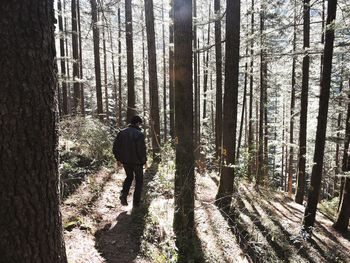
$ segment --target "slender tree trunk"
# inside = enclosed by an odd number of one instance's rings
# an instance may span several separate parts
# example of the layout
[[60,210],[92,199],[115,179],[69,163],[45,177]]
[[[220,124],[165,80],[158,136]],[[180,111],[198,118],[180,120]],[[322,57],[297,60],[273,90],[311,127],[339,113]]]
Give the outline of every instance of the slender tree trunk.
[[173,4],[171,0],[170,5],[170,7],[169,16],[171,20],[169,27],[169,107],[170,123],[169,128],[170,128],[169,132],[172,139],[175,139],[175,135],[174,133],[175,129],[174,127],[175,123],[174,108],[174,46],[173,48],[174,43],[173,18]]
[[125,18],[126,38],[127,60],[127,82],[128,90],[127,95],[128,93],[127,106],[128,104],[127,111],[127,122],[130,122],[131,118],[136,114],[135,101],[135,96],[134,77],[133,44],[133,38],[132,15],[132,0],[125,0]]
[[284,169],[285,162],[284,164],[285,154],[285,148],[288,148],[284,146],[286,141],[285,138],[285,114],[285,100],[283,97],[283,108],[282,119],[283,117],[282,124],[282,154],[281,163],[282,161],[281,168],[281,189],[283,189],[283,184],[284,180],[283,180],[285,172]]
[[118,106],[118,126],[121,127],[122,125],[122,85],[121,62],[121,21],[120,8],[118,8],[118,91],[119,95]]
[[114,105],[114,110],[116,118],[117,120],[118,112],[117,105],[118,97],[117,88],[117,84],[115,68],[115,63],[114,44],[113,46],[114,41],[111,28],[108,28],[109,37],[111,53],[112,70],[113,80],[113,95],[115,104]]
[[58,14],[59,31],[60,41],[59,40],[60,46],[60,58],[61,56],[60,65],[61,73],[62,93],[62,103],[61,107],[63,116],[68,114],[67,91],[67,80],[65,63],[66,59],[65,54],[65,43],[64,41],[65,37],[65,33],[63,28],[63,24],[62,13],[64,13],[64,9],[62,12],[62,5],[61,0],[58,0],[57,4]]
[[[335,195],[337,188],[338,181],[339,177],[338,176],[339,172],[341,169],[339,162],[340,156],[340,144],[338,141],[336,144],[335,163],[336,164],[335,171],[335,175],[333,185],[333,194]],[[342,106],[342,96],[343,84],[344,64],[343,66],[344,60],[344,55],[342,55],[341,58],[341,66],[340,79],[339,92],[338,101],[339,99],[338,105],[340,109]],[[341,110],[338,114],[337,125],[337,139],[340,140],[340,133],[342,121],[342,112]]]
[[166,78],[166,54],[165,35],[165,30],[164,11],[164,4],[162,0],[162,35],[163,59],[163,113],[164,133],[164,142],[168,141],[167,140],[167,132],[168,134],[167,127],[167,105]]
[[85,116],[85,108],[84,89],[84,84],[82,80],[83,79],[82,54],[82,41],[81,30],[80,11],[80,0],[77,0],[77,12],[78,18],[78,29],[79,47],[79,65],[80,91],[80,104],[81,112],[82,116]]
[[[68,114],[72,113],[71,112],[71,94],[70,75],[70,71],[69,60],[67,59],[65,60],[66,66],[66,70],[67,76],[66,74],[67,88],[67,106]],[[66,58],[69,58],[70,56],[68,44],[67,25],[67,19],[65,15],[64,19],[64,23],[65,41],[65,50]],[[66,1],[63,1],[63,10],[66,10]]]
[[219,19],[220,15],[220,0],[214,0],[214,8],[216,20],[215,23],[215,51],[216,61],[215,65],[216,69],[216,105],[215,124],[215,128],[216,150],[216,156],[219,160],[221,159],[222,145],[222,58],[221,35],[221,20]]
[[[146,113],[147,109],[146,104],[146,66],[145,43],[145,29],[144,31],[145,26],[144,26],[142,28],[142,85],[143,103],[143,115],[145,120],[146,118]],[[144,23],[144,10],[142,12],[142,20]],[[143,26],[144,24],[143,22]]]
[[235,162],[236,138],[237,116],[239,69],[239,54],[240,32],[240,0],[234,0],[232,1],[227,1],[226,13],[226,49],[225,78],[225,84],[223,122],[223,168],[221,174],[219,188],[216,197],[216,202],[218,206],[228,212],[231,202],[233,192],[234,170],[233,165]]
[[264,35],[265,9],[265,4],[264,0],[262,0],[261,4],[260,19],[260,33],[261,37],[260,68],[260,97],[259,120],[259,143],[258,148],[258,174],[256,184],[259,185],[264,178],[265,170],[265,165],[268,165],[264,161],[264,147],[265,141],[264,136],[264,123],[265,101],[266,78],[267,68],[266,56],[265,55],[266,51],[264,47],[264,42],[265,44],[263,33]]
[[[308,52],[307,51],[303,58],[303,72],[301,94],[300,126],[299,135],[299,167],[298,171],[297,184],[295,196],[295,202],[302,204],[304,200],[305,190],[305,175],[306,153],[306,142],[307,120],[308,92],[309,90],[309,69],[310,65]],[[304,51],[309,48],[310,44],[310,0],[304,0]]]
[[330,87],[331,80],[332,62],[334,38],[334,27],[329,25],[335,20],[336,12],[337,0],[328,0],[327,17],[327,27],[325,34],[325,38],[323,71],[321,79],[321,84],[318,119],[316,135],[314,159],[313,160],[314,164],[312,170],[310,186],[308,194],[308,199],[304,215],[303,224],[303,229],[310,231],[314,225],[322,176],[322,172],[324,152],[327,123],[328,110]]
[[[203,104],[203,119],[205,119],[207,110],[206,111],[207,98],[206,100],[207,95],[208,83],[208,76],[209,58],[209,54],[210,50],[208,49],[206,53],[206,57],[205,57],[203,62],[204,64],[204,72],[203,91],[203,97],[204,95]],[[212,23],[208,23],[208,29],[207,42],[207,46],[209,46],[210,42],[210,24]],[[211,18],[211,5],[209,2],[209,21]],[[203,41],[204,39],[204,33],[203,35]],[[204,45],[204,40],[203,43]],[[204,52],[203,55],[204,57]]]
[[[247,91],[248,65],[248,61],[246,61],[245,66],[244,81],[244,85],[243,98],[241,115],[240,124],[239,134],[238,138],[238,142],[237,153],[236,162],[238,162],[240,154],[240,150],[241,144],[242,136],[244,121],[244,116],[245,112]],[[248,58],[248,47],[247,45],[246,51],[246,55]]]
[[[289,153],[288,174],[288,193],[289,197],[292,197],[293,192],[293,188],[294,160],[294,122],[295,100],[296,78],[296,58],[294,54],[296,50],[296,25],[294,25],[293,30],[293,49],[292,70],[292,80],[291,95],[290,118],[289,145],[290,143],[289,149]],[[294,2],[294,24],[296,24],[296,0]]]
[[251,37],[250,46],[250,65],[249,96],[249,122],[248,147],[249,151],[248,170],[248,179],[251,180],[253,172],[255,174],[254,164],[254,160],[253,156],[255,155],[254,150],[255,149],[253,141],[254,133],[253,109],[253,102],[254,98],[253,94],[254,74],[254,42],[252,37],[254,34],[254,0],[252,0],[251,5],[251,24],[250,33]]
[[99,49],[99,45],[100,41],[98,23],[97,25],[98,19],[97,15],[98,13],[96,0],[90,0],[92,13],[93,34],[94,54],[95,77],[96,85],[96,89],[97,109],[97,113],[100,120],[103,120],[103,108],[102,97],[101,76],[100,53]]
[[80,94],[79,74],[80,76],[79,69],[79,53],[78,36],[77,15],[77,11],[76,0],[72,0],[71,2],[72,22],[72,39],[73,61],[73,83],[74,81],[73,88],[73,114],[78,114],[79,110]]
[[173,0],[174,20],[174,42],[175,46],[174,59],[174,67],[175,101],[176,157],[175,186],[175,196],[174,201],[175,205],[174,222],[174,231],[176,235],[176,244],[178,248],[178,262],[191,262],[195,256],[194,249],[194,190],[195,186],[194,171],[193,123],[193,114],[188,114],[193,112],[192,61],[192,2],[185,0]]
[[147,37],[148,57],[149,79],[150,110],[150,129],[152,141],[153,155],[153,159],[159,162],[160,158],[160,131],[159,102],[158,89],[157,66],[156,51],[155,40],[154,21],[153,0],[145,0],[145,9],[146,27]]
[[67,263],[66,258],[61,219],[59,208],[58,138],[57,86],[55,57],[54,20],[54,1],[37,0],[39,1],[9,1],[0,5],[0,31],[2,35],[0,43],[0,55],[1,59],[0,78],[0,192],[1,207],[0,212],[0,238],[1,262]]
[[105,100],[105,110],[106,120],[108,123],[109,117],[109,110],[108,93],[108,89],[107,70],[107,61],[106,42],[106,38],[105,34],[106,28],[105,29],[106,25],[104,22],[103,26],[102,35],[103,33],[102,39],[103,37],[103,58],[104,76],[104,82]]
[[[200,63],[200,54],[201,53],[197,52],[197,77],[197,91],[196,95],[197,101],[197,106],[196,125],[196,135],[195,142],[196,142],[195,146],[196,152],[195,150],[196,158],[200,157],[199,156],[200,151],[200,147],[201,121],[201,106],[200,108],[201,102],[201,91],[200,93],[201,88],[201,84]],[[199,38],[197,38],[197,46],[199,49]]]

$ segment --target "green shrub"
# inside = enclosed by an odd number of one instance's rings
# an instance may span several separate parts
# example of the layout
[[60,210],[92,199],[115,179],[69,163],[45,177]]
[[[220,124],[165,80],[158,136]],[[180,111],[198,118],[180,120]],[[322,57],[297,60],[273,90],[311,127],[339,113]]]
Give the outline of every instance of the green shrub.
[[71,151],[83,155],[96,161],[100,163],[108,163],[113,160],[112,147],[112,137],[109,131],[108,126],[98,120],[91,117],[73,117],[62,120],[60,123],[60,146],[62,150]]

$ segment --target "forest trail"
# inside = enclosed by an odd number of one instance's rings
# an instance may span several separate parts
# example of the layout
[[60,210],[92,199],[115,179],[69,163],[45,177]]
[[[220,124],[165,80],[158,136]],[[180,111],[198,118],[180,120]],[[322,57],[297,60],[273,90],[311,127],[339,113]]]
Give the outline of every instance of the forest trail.
[[[214,204],[216,190],[215,175],[197,175],[195,213],[196,227],[198,239],[198,250],[203,262],[350,262],[350,238],[341,236],[331,229],[332,220],[319,212],[313,238],[309,244],[299,237],[299,233],[304,207],[295,203],[283,193],[268,191],[261,189],[258,193],[252,185],[245,183],[240,184],[233,199],[234,212],[229,216],[221,213]],[[93,175],[62,203],[63,220],[65,224],[65,239],[68,258],[70,263],[95,263],[99,262],[118,263],[176,262],[171,255],[174,251],[174,236],[172,232],[173,198],[171,187],[173,183],[173,174],[167,165],[160,165],[158,170],[153,166],[145,172],[145,188],[146,196],[141,207],[133,210],[131,193],[128,198],[129,206],[125,207],[121,206],[118,198],[125,175],[123,170],[103,169]]]

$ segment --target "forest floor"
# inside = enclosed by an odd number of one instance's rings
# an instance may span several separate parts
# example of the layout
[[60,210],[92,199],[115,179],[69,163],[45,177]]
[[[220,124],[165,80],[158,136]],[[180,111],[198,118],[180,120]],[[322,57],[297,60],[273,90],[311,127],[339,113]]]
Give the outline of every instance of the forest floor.
[[[64,234],[69,263],[95,263],[99,262],[114,263],[134,263],[176,262],[175,238],[172,229],[173,207],[173,185],[174,163],[168,160],[156,167],[152,166],[145,171],[144,194],[144,204],[137,209],[132,209],[132,195],[128,198],[129,206],[120,206],[119,195],[125,175],[123,169],[110,169],[104,168],[88,177],[62,204],[62,215],[65,229]],[[299,235],[301,222],[304,210],[303,206],[295,203],[283,193],[264,190],[262,188],[258,191],[250,184],[241,181],[237,187],[233,201],[234,210],[229,216],[218,210],[214,203],[218,179],[214,173],[207,174],[197,174],[195,216],[198,241],[198,251],[201,262],[350,262],[350,236],[341,236],[332,229],[332,218],[325,214],[319,213],[311,241],[306,242]]]

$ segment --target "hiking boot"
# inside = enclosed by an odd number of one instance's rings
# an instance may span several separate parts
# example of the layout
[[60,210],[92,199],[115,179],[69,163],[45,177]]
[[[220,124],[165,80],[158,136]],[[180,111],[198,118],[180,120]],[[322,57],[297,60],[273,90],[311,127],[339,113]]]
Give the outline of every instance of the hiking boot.
[[127,198],[124,196],[122,194],[119,198],[121,202],[122,205],[124,206],[128,206]]

